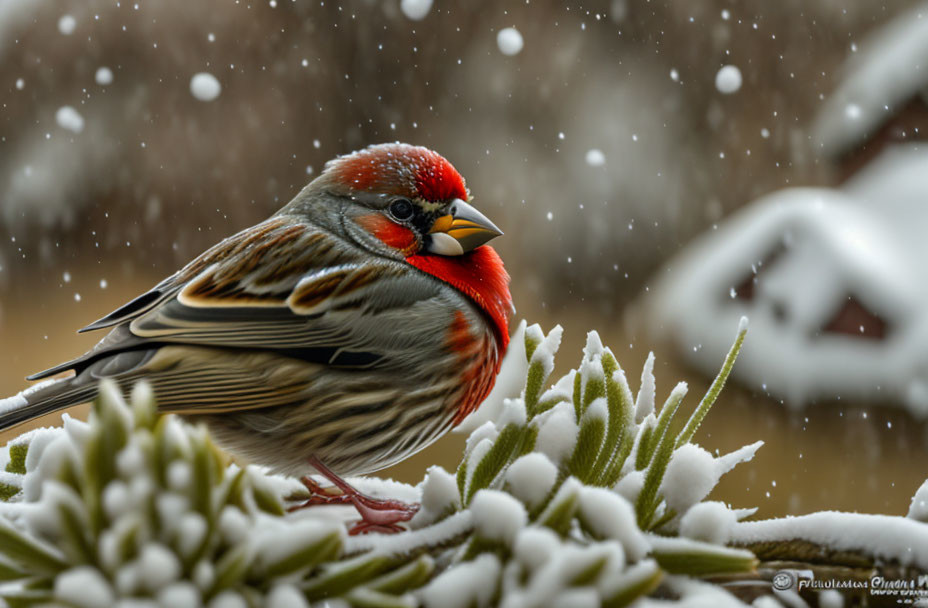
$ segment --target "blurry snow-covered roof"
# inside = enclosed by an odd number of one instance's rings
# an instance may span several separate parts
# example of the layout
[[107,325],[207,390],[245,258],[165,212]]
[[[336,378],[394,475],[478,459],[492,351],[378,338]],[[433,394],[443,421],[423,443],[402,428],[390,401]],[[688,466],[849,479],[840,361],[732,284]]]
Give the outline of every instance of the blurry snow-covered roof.
[[928,4],[923,3],[901,14],[861,42],[858,51],[849,58],[842,69],[843,78],[840,85],[828,98],[818,113],[812,127],[813,140],[827,156],[836,156],[854,146],[862,143],[888,119],[914,97],[928,89]]
[[[652,331],[672,339],[685,357],[709,373],[728,347],[726,328],[734,327],[742,315],[750,316],[751,330],[733,375],[744,382],[798,406],[820,399],[843,397],[905,404],[915,415],[928,416],[928,316],[923,303],[928,300],[928,271],[923,261],[928,255],[928,240],[923,237],[928,218],[925,178],[928,173],[928,153],[913,145],[890,149],[840,190],[824,188],[792,188],[774,192],[746,206],[712,231],[699,238],[665,268],[651,295],[650,320]],[[858,336],[826,328],[851,299],[889,328],[885,336]],[[750,295],[738,291],[754,276]]]

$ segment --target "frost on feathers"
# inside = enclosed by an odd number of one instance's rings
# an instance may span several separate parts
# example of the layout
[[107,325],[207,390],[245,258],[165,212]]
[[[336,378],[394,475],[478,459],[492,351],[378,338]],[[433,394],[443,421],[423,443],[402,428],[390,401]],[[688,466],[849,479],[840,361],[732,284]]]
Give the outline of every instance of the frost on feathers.
[[660,492],[663,496],[669,508],[673,509],[678,513],[683,513],[691,506],[705,498],[719,481],[719,475],[714,458],[709,452],[694,444],[686,444],[674,451],[662,482]]
[[447,570],[416,593],[426,608],[470,608],[474,606],[481,608],[489,606],[496,592],[496,581],[500,578],[501,564],[495,555],[484,553],[471,562],[461,563],[454,568]]
[[502,543],[511,546],[519,532],[528,523],[527,514],[523,505],[515,498],[509,494],[494,490],[480,490],[475,495],[470,505],[476,532],[479,537],[484,539]]
[[532,452],[521,457],[511,464],[506,473],[506,481],[508,490],[517,498],[522,501],[531,509],[539,506],[550,491],[557,479],[558,469],[544,454],[537,452]]
[[680,534],[688,538],[722,545],[727,544],[736,521],[736,514],[722,502],[712,501],[695,504],[682,516],[680,523]]

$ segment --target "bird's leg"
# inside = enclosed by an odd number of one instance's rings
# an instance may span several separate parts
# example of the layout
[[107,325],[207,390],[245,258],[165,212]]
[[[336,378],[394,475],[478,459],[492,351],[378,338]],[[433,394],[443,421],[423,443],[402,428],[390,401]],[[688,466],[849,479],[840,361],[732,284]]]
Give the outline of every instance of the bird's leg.
[[300,479],[312,495],[310,499],[295,509],[311,506],[317,504],[351,504],[355,507],[362,519],[348,533],[353,535],[371,532],[398,532],[403,530],[397,523],[410,520],[419,509],[419,505],[406,503],[400,500],[375,498],[358,491],[321,462],[318,458],[312,457],[309,462],[317,471],[334,485],[342,494],[335,493],[332,488],[323,488],[308,476]]

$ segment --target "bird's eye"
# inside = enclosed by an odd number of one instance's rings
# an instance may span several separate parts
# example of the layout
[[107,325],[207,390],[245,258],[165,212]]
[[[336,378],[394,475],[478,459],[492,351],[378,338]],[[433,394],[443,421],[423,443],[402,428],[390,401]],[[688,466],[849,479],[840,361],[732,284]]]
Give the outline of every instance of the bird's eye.
[[392,202],[389,207],[389,214],[395,219],[401,221],[407,220],[412,217],[414,210],[413,205],[409,200],[403,199],[399,199]]

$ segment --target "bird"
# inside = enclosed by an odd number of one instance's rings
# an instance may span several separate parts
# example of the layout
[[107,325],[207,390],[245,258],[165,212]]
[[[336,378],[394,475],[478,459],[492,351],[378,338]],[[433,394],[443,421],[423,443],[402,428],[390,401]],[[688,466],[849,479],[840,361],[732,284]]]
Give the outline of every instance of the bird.
[[[149,382],[160,410],[206,426],[217,443],[234,456],[266,467],[273,473],[301,476],[312,497],[306,504],[338,502],[354,504],[362,518],[352,532],[393,531],[414,515],[418,506],[362,494],[343,478],[373,472],[397,463],[432,443],[476,409],[491,390],[509,342],[508,324],[514,311],[507,272],[498,253],[486,243],[503,232],[475,207],[462,175],[444,157],[428,148],[396,142],[374,145],[329,161],[323,171],[273,216],[214,245],[148,291],[79,331],[109,330],[86,354],[29,377],[39,381],[73,369],[72,375],[30,388],[0,403],[0,430],[95,398],[101,380],[113,381],[126,395],[138,381]],[[322,488],[309,474],[318,473],[335,485]]]

